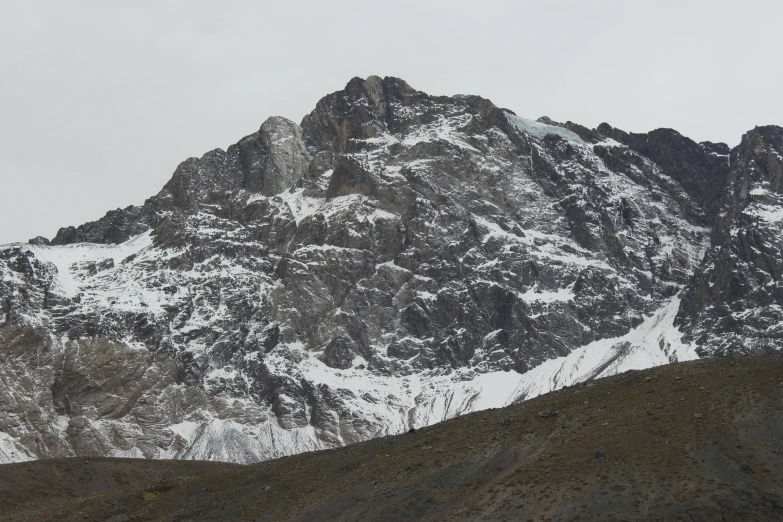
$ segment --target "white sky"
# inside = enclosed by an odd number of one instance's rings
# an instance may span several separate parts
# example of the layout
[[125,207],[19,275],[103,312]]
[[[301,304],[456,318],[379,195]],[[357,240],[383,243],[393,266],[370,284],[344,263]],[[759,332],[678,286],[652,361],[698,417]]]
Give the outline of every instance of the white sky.
[[397,76],[429,94],[478,94],[527,117],[547,116],[560,121],[571,120],[593,128],[603,121],[625,130],[641,132],[660,127],[671,127],[694,139],[738,143],[743,132],[759,124],[783,124],[783,58],[780,38],[783,2],[777,1],[503,1],[479,0],[357,2],[339,1],[147,1],[121,2],[0,0],[0,243],[24,241],[36,235],[52,237],[60,226],[75,225],[101,217],[107,210],[139,203],[160,190],[180,161],[218,147],[225,148],[256,129],[270,115],[282,115],[299,122],[323,95],[342,88],[352,76]]

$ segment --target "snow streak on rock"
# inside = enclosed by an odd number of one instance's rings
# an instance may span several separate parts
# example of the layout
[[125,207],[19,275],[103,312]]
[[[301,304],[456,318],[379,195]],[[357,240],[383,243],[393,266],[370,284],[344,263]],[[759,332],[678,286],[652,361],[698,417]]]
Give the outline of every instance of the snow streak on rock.
[[275,117],[235,145],[183,162],[160,193],[139,206],[113,211],[99,221],[62,229],[53,240],[0,246],[0,461],[81,454],[253,462],[402,432],[480,409],[498,407],[595,377],[749,347],[780,350],[783,298],[780,293],[780,142],[777,127],[751,131],[732,152],[724,144],[697,144],[668,129],[632,135],[603,124],[594,131],[575,124],[520,118],[477,96],[434,97],[415,90],[399,79],[370,77],[322,99],[300,125]]

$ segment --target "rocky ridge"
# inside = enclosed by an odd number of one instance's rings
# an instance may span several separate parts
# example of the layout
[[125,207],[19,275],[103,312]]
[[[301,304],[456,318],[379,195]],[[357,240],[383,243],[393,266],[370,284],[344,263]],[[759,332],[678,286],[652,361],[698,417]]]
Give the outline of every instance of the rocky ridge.
[[595,377],[709,355],[779,351],[783,343],[783,292],[781,288],[781,157],[783,128],[761,126],[747,133],[737,147],[695,142],[668,128],[635,135],[604,124],[593,130],[577,124],[525,119],[478,96],[430,96],[395,78],[352,79],[345,88],[322,99],[300,125],[276,116],[233,146],[184,161],[163,189],[140,206],[112,211],[98,221],[61,229],[54,239],[0,246],[0,461],[79,455],[127,456],[251,462],[398,433],[484,408],[501,406]]

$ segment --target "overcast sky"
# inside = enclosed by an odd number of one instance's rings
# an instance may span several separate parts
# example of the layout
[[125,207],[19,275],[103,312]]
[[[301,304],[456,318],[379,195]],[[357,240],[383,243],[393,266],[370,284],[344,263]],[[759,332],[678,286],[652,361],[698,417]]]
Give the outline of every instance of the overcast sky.
[[121,2],[0,0],[0,243],[26,240],[37,235],[52,237],[60,226],[75,225],[101,217],[109,209],[140,203],[160,190],[180,161],[218,147],[225,148],[256,129],[270,115],[281,115],[298,122],[323,95],[342,88],[352,76],[399,76],[415,88],[433,94],[479,94],[526,117],[548,116],[559,121],[572,120],[593,128],[603,121],[631,132],[669,126],[698,141],[723,141],[733,146],[754,125],[783,124],[783,62],[780,35],[783,6],[781,1],[513,1],[476,0],[360,2],[323,1],[227,2],[181,1]]

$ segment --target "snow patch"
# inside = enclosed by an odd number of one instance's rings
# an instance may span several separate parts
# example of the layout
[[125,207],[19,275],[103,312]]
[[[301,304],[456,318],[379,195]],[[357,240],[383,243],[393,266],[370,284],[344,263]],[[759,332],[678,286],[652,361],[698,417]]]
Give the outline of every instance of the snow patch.
[[182,421],[182,422],[169,426],[168,429],[185,440],[190,444],[195,437],[203,423],[188,421]]
[[36,458],[31,454],[19,443],[11,436],[4,432],[0,432],[0,464],[30,461]]
[[290,189],[278,195],[288,206],[291,211],[298,226],[304,218],[317,212],[323,205],[326,199],[308,197],[303,195],[304,189],[292,190]]
[[759,204],[755,204],[745,208],[745,213],[755,218],[757,218],[767,223],[779,223],[783,222],[783,207],[770,205]]
[[541,303],[564,302],[570,301],[574,299],[573,287],[575,283],[573,283],[568,287],[559,289],[555,291],[543,290],[538,289],[537,285],[532,287],[523,293],[519,293],[518,296],[527,303],[532,303],[536,302]]
[[59,284],[59,291],[68,298],[77,295],[84,281],[72,269],[74,263],[91,261],[95,262],[112,259],[114,266],[111,270],[116,270],[121,261],[134,254],[152,245],[151,229],[148,231],[132,238],[125,242],[118,245],[107,245],[88,243],[81,243],[59,246],[23,245],[41,261],[53,263],[57,270],[56,280]]
[[681,342],[682,333],[672,324],[680,306],[680,297],[674,297],[663,307],[627,334],[621,337],[598,340],[577,349],[566,356],[549,360],[521,376],[516,393],[516,400],[528,399],[558,389],[591,379],[609,376],[631,370],[639,370],[676,362],[699,359],[693,344],[685,344]]

